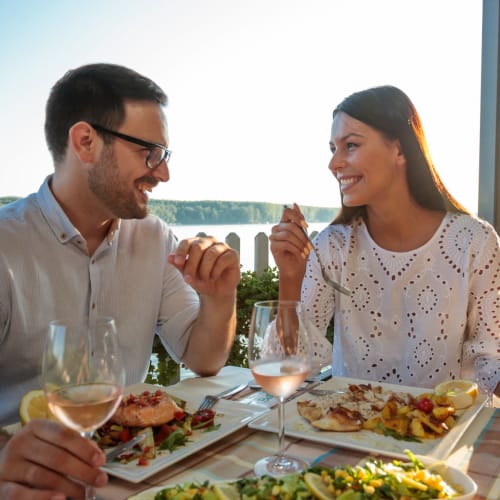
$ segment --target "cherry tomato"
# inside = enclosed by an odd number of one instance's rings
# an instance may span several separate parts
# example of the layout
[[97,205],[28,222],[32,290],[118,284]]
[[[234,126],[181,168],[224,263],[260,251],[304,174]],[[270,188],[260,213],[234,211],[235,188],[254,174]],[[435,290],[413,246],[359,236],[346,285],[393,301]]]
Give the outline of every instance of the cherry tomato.
[[122,442],[129,442],[132,436],[131,435],[130,428],[126,427],[124,429],[119,432],[119,440]]
[[200,410],[194,413],[192,419],[191,425],[193,429],[197,429],[205,427],[212,425],[215,418],[215,411],[208,409],[206,410]]
[[431,413],[433,409],[434,406],[432,402],[429,398],[424,398],[423,398],[417,401],[417,409],[418,409],[426,413]]

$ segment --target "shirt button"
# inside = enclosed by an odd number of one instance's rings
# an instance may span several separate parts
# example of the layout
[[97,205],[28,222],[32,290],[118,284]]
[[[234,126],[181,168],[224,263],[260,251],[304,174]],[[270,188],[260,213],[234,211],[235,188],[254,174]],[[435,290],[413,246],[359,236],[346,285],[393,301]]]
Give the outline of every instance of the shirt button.
[[92,307],[91,305],[92,309],[95,309],[96,305],[95,303],[92,303]]

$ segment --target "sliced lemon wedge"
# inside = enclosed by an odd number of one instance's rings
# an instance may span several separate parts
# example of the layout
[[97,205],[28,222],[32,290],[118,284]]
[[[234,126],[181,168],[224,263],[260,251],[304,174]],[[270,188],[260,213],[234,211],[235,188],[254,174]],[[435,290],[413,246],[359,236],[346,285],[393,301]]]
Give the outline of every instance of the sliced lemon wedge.
[[19,409],[19,414],[22,425],[26,425],[31,420],[39,418],[47,418],[52,420],[56,420],[50,410],[43,390],[31,390],[22,397]]
[[308,488],[318,499],[323,500],[330,500],[336,498],[333,492],[330,491],[327,484],[323,481],[321,476],[315,473],[309,472],[304,473],[304,480]]
[[240,496],[237,487],[233,484],[222,482],[223,483],[214,484],[213,490],[219,500],[239,500]]
[[435,394],[438,396],[446,396],[454,405],[457,410],[468,408],[473,405],[478,394],[478,386],[475,382],[467,380],[451,380],[438,384],[435,388]]

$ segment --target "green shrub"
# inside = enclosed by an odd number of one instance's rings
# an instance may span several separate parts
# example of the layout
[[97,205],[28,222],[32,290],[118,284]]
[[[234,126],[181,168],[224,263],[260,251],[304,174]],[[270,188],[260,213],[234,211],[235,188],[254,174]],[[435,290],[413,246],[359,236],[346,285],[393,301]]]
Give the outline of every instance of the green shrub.
[[254,303],[258,301],[277,299],[279,288],[279,277],[277,268],[266,268],[258,277],[254,271],[247,271],[242,273],[240,282],[237,291],[237,323],[234,343],[226,365],[248,367],[247,346],[248,332]]
[[163,345],[159,337],[155,336],[153,344],[153,347],[148,374],[145,381],[147,383],[165,386],[174,384],[180,380],[180,366],[169,355]]

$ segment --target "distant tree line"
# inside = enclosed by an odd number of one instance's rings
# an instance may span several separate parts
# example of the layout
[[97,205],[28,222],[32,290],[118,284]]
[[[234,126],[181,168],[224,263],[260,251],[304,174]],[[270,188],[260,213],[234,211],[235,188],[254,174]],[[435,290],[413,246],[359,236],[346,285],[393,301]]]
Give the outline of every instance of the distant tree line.
[[[184,225],[195,224],[257,224],[274,223],[279,221],[284,205],[261,202],[212,201],[176,201],[151,199],[149,205],[151,212],[170,224],[180,224]],[[303,206],[301,207],[307,222],[331,222],[338,211],[338,208]],[[18,197],[0,197],[0,206],[15,201]]]
[[[279,221],[284,205],[260,202],[214,201],[184,201],[150,200],[150,211],[171,224],[181,224],[185,225],[194,224],[251,224],[274,223]],[[301,208],[308,222],[330,222],[338,212],[338,208],[303,206]]]
[[17,197],[0,197],[0,206],[4,205],[14,201],[18,199]]

